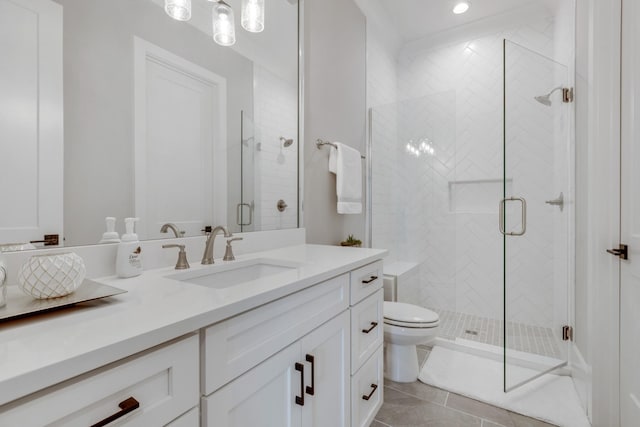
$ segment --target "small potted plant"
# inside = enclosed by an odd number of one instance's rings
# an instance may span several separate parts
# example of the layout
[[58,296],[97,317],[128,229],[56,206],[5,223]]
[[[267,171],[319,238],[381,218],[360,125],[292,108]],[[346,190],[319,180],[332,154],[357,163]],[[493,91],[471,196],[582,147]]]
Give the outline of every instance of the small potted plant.
[[345,241],[340,242],[341,247],[342,246],[355,247],[361,247],[362,243],[361,240],[355,239],[353,235],[351,234],[350,234]]

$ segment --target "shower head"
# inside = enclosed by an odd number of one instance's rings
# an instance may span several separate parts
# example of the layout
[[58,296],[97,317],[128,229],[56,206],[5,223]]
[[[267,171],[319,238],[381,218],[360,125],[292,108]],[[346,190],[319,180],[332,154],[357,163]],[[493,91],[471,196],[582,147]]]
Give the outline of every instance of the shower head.
[[283,143],[283,147],[286,147],[284,148],[291,146],[293,143],[294,142],[293,139],[287,139],[283,137],[280,137],[280,141]]
[[535,96],[534,99],[540,103],[546,106],[551,106],[552,104],[551,100],[549,95],[542,95],[540,96]]
[[558,86],[550,91],[549,93],[545,95],[535,96],[534,99],[538,102],[546,106],[552,106],[551,95],[558,90],[563,89],[563,87],[562,86]]

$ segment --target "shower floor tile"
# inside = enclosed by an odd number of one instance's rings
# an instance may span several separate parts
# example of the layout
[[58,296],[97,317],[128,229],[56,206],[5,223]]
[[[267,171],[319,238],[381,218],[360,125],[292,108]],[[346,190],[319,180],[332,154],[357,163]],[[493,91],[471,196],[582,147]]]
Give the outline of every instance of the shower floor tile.
[[[503,338],[503,321],[499,320],[434,308],[429,308],[440,315],[440,337],[452,340],[459,338],[502,347],[504,343]],[[549,328],[513,322],[507,322],[507,342],[510,349],[526,352],[559,359],[563,358],[557,338],[553,336],[553,331]]]

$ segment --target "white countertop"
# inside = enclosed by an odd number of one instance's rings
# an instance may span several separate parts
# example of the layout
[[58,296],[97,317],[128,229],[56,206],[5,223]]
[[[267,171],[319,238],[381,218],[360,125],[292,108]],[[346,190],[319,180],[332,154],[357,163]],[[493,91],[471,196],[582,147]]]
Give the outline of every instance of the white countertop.
[[[172,267],[146,271],[140,276],[129,279],[108,278],[92,279],[129,291],[124,294],[25,319],[0,324],[0,405],[149,348],[189,333],[372,262],[386,256],[385,250],[313,245],[299,245],[236,257],[238,261],[254,258],[266,258],[300,263],[297,268],[254,281],[223,289],[217,289],[181,282],[163,277],[177,273]],[[191,270],[207,268],[196,263]]]

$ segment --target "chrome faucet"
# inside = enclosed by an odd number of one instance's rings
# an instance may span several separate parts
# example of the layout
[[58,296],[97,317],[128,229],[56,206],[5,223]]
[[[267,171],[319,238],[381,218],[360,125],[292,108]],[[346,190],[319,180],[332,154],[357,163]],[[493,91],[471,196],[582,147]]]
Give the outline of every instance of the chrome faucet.
[[184,237],[185,231],[183,231],[179,230],[177,226],[175,224],[171,223],[167,223],[163,224],[160,230],[161,233],[167,233],[170,228],[173,232],[176,238]]
[[209,234],[205,244],[205,248],[201,264],[205,265],[214,264],[214,244],[216,236],[221,230],[224,234],[224,238],[229,238],[233,236],[224,226],[215,226]]

